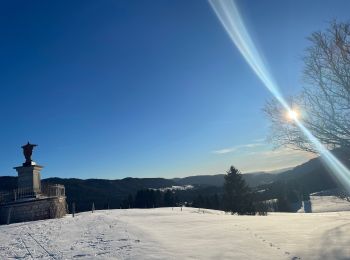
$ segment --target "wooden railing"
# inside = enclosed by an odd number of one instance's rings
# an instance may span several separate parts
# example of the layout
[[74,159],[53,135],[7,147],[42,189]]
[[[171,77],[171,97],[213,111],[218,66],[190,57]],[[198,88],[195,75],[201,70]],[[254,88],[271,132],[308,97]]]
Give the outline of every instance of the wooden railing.
[[0,192],[0,204],[9,203],[7,202],[12,202],[25,199],[32,198],[39,196],[48,197],[64,197],[65,195],[65,188],[63,185],[55,184],[42,184],[42,185],[41,189],[23,188],[19,189],[15,189],[11,191]]

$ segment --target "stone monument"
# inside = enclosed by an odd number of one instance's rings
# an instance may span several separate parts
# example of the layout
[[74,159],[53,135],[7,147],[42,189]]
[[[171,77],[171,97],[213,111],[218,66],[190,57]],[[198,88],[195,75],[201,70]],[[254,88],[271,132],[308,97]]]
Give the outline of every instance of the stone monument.
[[27,144],[22,146],[23,152],[25,159],[25,161],[22,166],[16,167],[13,168],[17,170],[18,176],[18,189],[26,189],[31,190],[35,194],[40,194],[41,190],[41,180],[40,171],[41,171],[43,167],[38,165],[36,165],[36,163],[32,161],[31,156],[32,156],[33,148],[37,146],[38,145],[32,144],[28,142]]
[[0,224],[7,224],[19,222],[61,217],[66,214],[66,204],[65,187],[62,185],[46,183],[42,185],[40,172],[43,168],[43,166],[37,165],[32,159],[33,148],[37,146],[36,144],[32,144],[28,143],[22,146],[25,161],[22,166],[14,167],[18,174],[18,189],[10,191],[0,191]]

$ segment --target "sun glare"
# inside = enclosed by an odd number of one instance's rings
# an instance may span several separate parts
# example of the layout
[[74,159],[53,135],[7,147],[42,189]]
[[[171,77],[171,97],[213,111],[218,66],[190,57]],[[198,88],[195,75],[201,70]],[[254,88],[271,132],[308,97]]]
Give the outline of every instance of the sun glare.
[[293,110],[289,110],[287,116],[288,114],[288,118],[291,120],[295,120],[299,118],[299,113],[297,111]]

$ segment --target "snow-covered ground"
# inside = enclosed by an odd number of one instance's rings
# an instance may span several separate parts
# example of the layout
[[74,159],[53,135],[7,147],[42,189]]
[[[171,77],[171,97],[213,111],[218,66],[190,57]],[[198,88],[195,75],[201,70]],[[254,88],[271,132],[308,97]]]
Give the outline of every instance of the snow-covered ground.
[[310,201],[304,201],[301,206],[301,207],[298,211],[299,213],[306,212],[318,213],[325,212],[331,212],[350,211],[350,197],[345,196],[341,194],[338,190],[328,190],[326,191],[318,192],[310,195]]
[[210,210],[199,211],[193,208],[173,208],[161,208],[159,209],[138,209],[99,211],[92,214],[88,212],[79,214],[74,218],[70,216],[60,219],[15,224],[7,226],[0,226],[0,259],[140,259],[300,259],[350,259],[350,212],[316,213],[305,214],[301,213],[274,213],[267,216],[242,216],[226,215],[222,212]]
[[[310,196],[310,202],[303,202],[306,203],[310,203],[310,205],[307,205],[305,208],[309,208],[311,210],[306,210],[306,212],[310,212],[317,213],[323,212],[350,211],[350,202],[345,199],[340,198],[336,196]],[[304,207],[303,207],[297,212],[304,212]]]

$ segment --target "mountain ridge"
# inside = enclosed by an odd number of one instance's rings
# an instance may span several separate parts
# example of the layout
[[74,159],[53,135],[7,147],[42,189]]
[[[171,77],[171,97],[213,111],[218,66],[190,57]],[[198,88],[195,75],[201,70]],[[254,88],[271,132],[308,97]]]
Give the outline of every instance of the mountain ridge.
[[[98,179],[58,178],[58,177],[43,179],[43,183],[52,183],[65,185],[68,203],[76,202],[77,209],[82,211],[91,208],[91,202],[95,203],[96,208],[102,209],[107,207],[114,208],[119,208],[122,202],[130,195],[134,196],[138,190],[145,189],[159,189],[177,186],[192,185],[194,189],[186,191],[186,200],[203,193],[209,195],[222,194],[222,188],[224,181],[225,174],[217,174],[215,175],[198,175],[179,178],[165,179],[167,178],[136,178],[128,177],[121,179],[112,180],[104,179]],[[259,192],[261,200],[267,200],[281,196],[288,196],[291,201],[298,200],[302,194],[303,196],[314,192],[341,186],[334,177],[323,164],[321,158],[318,157],[310,160],[289,170],[278,173],[255,172],[242,174],[243,178],[252,189]],[[11,176],[0,177],[0,190],[9,190],[17,188],[17,177]],[[350,164],[348,160],[342,160],[347,162],[347,166]]]

